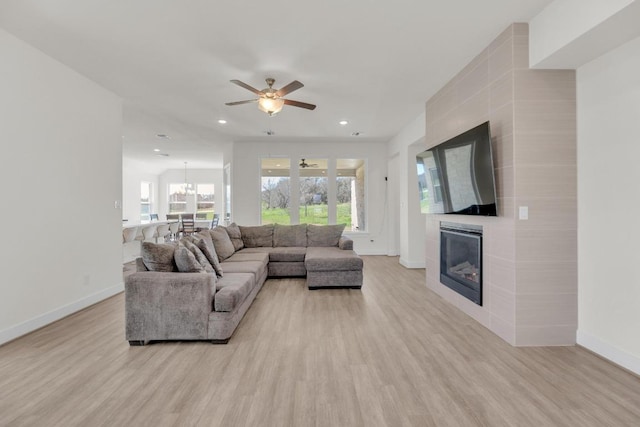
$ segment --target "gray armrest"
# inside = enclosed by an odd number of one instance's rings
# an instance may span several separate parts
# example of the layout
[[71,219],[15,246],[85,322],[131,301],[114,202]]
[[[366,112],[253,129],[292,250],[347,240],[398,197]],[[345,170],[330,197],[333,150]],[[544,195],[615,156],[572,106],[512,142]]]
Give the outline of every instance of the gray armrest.
[[348,237],[344,236],[341,236],[339,240],[338,246],[340,249],[347,250],[353,250],[353,240]]
[[207,339],[208,323],[209,315],[212,310],[212,301],[215,290],[215,283],[216,279],[214,274],[194,273],[176,273],[154,272],[135,272],[125,279],[125,300],[126,334],[127,340],[132,341],[162,340],[173,339]]

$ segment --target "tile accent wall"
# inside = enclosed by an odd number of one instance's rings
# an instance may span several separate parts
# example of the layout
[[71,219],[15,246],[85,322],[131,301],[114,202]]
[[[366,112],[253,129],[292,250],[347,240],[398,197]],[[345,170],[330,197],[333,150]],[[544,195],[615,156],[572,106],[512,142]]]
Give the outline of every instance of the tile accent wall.
[[[576,87],[574,70],[534,70],[528,68],[528,24],[512,24],[434,96],[426,103],[426,145],[431,147],[486,121],[490,121],[498,198],[498,217],[475,217],[455,215],[427,215],[426,248],[427,286],[511,344],[520,346],[539,345],[575,345],[577,322],[577,204],[576,139]],[[439,221],[446,221],[482,225],[484,232],[484,261],[483,306],[476,305],[439,283]],[[518,206],[529,206],[529,220],[518,220]]]

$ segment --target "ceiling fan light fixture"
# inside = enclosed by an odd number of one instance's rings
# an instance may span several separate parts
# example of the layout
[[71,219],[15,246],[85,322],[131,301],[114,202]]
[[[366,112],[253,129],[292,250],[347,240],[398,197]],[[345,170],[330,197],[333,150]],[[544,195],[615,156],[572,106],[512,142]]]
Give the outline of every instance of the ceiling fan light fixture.
[[258,101],[258,108],[262,111],[270,115],[271,116],[281,111],[284,105],[284,99],[279,98],[265,97],[261,97]]

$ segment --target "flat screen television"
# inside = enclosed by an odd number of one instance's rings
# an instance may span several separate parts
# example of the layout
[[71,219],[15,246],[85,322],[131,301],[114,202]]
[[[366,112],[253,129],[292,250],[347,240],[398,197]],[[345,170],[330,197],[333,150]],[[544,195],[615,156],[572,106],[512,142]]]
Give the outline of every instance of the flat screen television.
[[497,216],[495,182],[489,121],[416,155],[421,211],[430,214],[454,214],[492,216]]

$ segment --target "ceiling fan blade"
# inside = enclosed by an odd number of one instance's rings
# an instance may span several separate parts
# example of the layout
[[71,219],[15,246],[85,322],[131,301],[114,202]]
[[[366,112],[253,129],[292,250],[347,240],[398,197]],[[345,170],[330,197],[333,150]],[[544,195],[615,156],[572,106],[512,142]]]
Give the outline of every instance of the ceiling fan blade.
[[231,80],[229,81],[252,92],[260,96],[264,95],[265,94],[261,91],[241,81],[237,80]]
[[287,85],[276,91],[276,96],[281,97],[285,96],[285,95],[303,87],[304,85],[300,82],[296,80],[293,81]]
[[284,100],[284,104],[302,108],[313,110],[316,108],[316,105],[302,102],[285,99]]
[[252,100],[248,100],[232,102],[225,103],[225,105],[229,106],[245,104],[252,103],[254,103],[258,101],[258,99],[254,99]]

